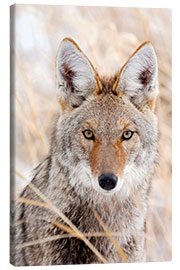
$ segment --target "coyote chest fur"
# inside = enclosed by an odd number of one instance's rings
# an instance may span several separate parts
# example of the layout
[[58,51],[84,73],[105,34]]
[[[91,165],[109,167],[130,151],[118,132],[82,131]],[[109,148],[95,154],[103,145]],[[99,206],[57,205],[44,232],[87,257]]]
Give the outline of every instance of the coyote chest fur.
[[[157,121],[154,113],[155,101],[158,93],[157,86],[157,59],[151,43],[145,42],[140,46],[116,75],[112,79],[100,78],[89,60],[73,40],[66,38],[61,42],[57,57],[57,89],[61,112],[52,136],[49,154],[43,162],[36,168],[32,182],[41,192],[85,237],[78,236],[71,226],[61,217],[50,208],[26,203],[18,203],[14,216],[14,220],[23,220],[12,231],[13,238],[12,263],[16,265],[42,265],[65,264],[129,262],[146,261],[146,252],[145,241],[147,202],[150,180],[154,170],[157,156]],[[31,187],[27,186],[21,196],[29,200],[42,201]]]

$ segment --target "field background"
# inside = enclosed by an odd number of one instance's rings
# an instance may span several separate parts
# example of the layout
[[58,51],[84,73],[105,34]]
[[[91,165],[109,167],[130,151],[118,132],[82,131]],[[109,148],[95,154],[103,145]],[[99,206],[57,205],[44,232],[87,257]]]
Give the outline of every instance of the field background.
[[[11,117],[15,122],[15,158],[14,162],[16,170],[29,179],[29,173],[43,158],[48,152],[50,131],[52,126],[54,114],[58,112],[58,105],[56,99],[55,70],[55,58],[60,41],[65,37],[71,37],[77,42],[99,72],[100,75],[113,74],[119,69],[141,42],[151,40],[158,57],[159,69],[159,83],[160,93],[156,110],[159,120],[160,139],[159,144],[159,164],[153,178],[151,195],[149,202],[149,210],[147,224],[148,228],[147,235],[147,261],[164,261],[171,260],[171,115],[172,111],[171,100],[171,10],[165,9],[123,8],[98,7],[50,6],[28,5],[16,5],[14,18],[12,18],[16,39],[11,51],[14,58],[15,85],[11,91],[12,97],[15,101],[15,110]],[[25,185],[17,176],[14,188],[17,196]]]

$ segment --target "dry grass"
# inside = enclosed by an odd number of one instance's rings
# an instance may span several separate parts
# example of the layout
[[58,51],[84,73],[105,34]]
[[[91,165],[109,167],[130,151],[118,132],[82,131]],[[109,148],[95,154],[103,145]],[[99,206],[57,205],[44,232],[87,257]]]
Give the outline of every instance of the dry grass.
[[[24,198],[18,198],[17,201],[19,201],[27,203],[34,205],[51,209],[55,213],[66,223],[69,227],[61,223],[52,220],[52,224],[57,227],[58,227],[62,230],[71,234],[71,235],[81,239],[96,255],[102,263],[108,263],[108,262],[102,255],[91,243],[86,237],[86,235],[79,230],[59,209],[54,205],[52,203],[35,185],[30,182],[29,187],[42,199],[45,204],[43,204],[39,202],[31,200],[28,200]],[[120,248],[110,232],[108,230],[95,210],[93,209],[94,214],[99,222],[102,226],[105,232],[106,236],[108,236],[116,248],[120,257],[120,258],[124,260],[124,262],[129,262],[128,258],[127,257],[121,248]],[[24,243],[18,247],[16,248],[24,248],[24,247],[32,245],[37,244],[37,241],[33,241],[29,243]],[[27,181],[17,170],[16,173],[22,180],[26,182]],[[46,241],[43,239],[39,242]]]
[[[160,92],[157,109],[157,113],[159,120],[160,137],[159,148],[160,154],[158,167],[153,181],[148,218],[147,247],[148,261],[165,261],[171,259],[171,12],[167,9],[112,8],[100,7],[96,8],[90,7],[74,7],[19,5],[16,9],[16,44],[14,53],[15,57],[15,88],[11,90],[15,102],[15,143],[16,147],[15,158],[16,169],[24,175],[40,162],[48,150],[49,133],[52,127],[53,117],[59,109],[56,100],[55,77],[55,59],[59,43],[66,36],[73,38],[80,46],[101,74],[114,74],[142,41],[148,40],[152,42],[158,56],[159,68],[159,80]],[[24,185],[21,184],[20,177],[16,175],[16,196],[21,191]],[[81,232],[75,231],[82,238],[86,239],[86,235],[82,235]],[[111,237],[116,232],[110,232]]]

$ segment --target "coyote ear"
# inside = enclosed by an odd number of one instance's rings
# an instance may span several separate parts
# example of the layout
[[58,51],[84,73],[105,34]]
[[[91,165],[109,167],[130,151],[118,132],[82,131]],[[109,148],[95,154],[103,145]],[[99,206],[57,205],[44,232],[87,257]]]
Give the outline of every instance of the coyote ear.
[[94,91],[99,89],[100,85],[100,82],[96,73],[91,63],[78,46],[73,40],[69,38],[65,38],[61,43],[59,48],[58,53],[56,64],[58,94],[61,105],[71,107],[71,108],[79,106],[86,97]]
[[150,109],[154,110],[155,101],[158,93],[157,86],[157,78],[158,68],[156,55],[153,47],[150,42],[145,42],[137,49],[120,71],[116,82],[114,86],[115,92],[117,93],[121,91],[127,96],[128,96],[131,102],[139,109],[143,108],[147,104],[150,108]]

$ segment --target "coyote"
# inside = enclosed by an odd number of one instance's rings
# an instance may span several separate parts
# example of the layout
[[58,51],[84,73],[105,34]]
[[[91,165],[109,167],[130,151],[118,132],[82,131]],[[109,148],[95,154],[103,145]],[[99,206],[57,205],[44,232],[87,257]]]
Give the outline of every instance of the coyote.
[[[129,262],[141,262],[146,260],[146,249],[145,244],[147,204],[149,191],[151,184],[151,178],[154,171],[157,158],[158,136],[157,119],[154,112],[156,98],[158,93],[157,80],[158,71],[156,55],[151,42],[143,42],[113,78],[101,78],[89,60],[76,43],[71,38],[65,38],[61,43],[57,54],[56,69],[58,100],[61,110],[52,134],[49,154],[36,168],[31,183],[62,213],[68,218],[108,263]],[[12,208],[12,222],[17,224],[12,227],[11,263],[18,266],[29,265],[49,265],[72,264],[102,263],[100,258],[81,237],[63,230],[62,224],[67,227],[67,223],[49,208],[43,206],[43,201],[28,184],[20,196],[26,198],[27,202],[18,202],[16,206]],[[42,206],[28,203],[28,200],[41,202]],[[102,234],[105,229],[107,233]],[[111,236],[117,245],[112,241]],[[43,242],[43,238],[48,240]]]

